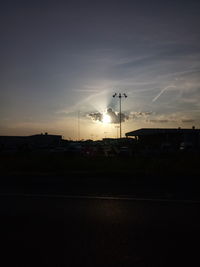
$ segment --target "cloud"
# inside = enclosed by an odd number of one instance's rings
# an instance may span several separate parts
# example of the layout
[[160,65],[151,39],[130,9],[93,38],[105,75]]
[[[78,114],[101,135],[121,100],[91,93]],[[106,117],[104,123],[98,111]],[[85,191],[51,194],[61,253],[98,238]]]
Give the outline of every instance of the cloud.
[[181,122],[186,123],[196,122],[194,121],[196,120],[190,119],[185,119],[181,120]]
[[193,123],[196,121],[192,119],[182,119],[176,118],[178,119],[152,119],[147,121],[150,123],[156,123],[160,124],[165,123],[175,123],[173,122],[178,123]]
[[82,89],[73,89],[74,92],[83,93],[99,93],[99,90],[95,89],[93,89],[87,88],[89,89],[85,88],[87,89],[84,88]]
[[[112,123],[119,123],[120,121],[120,113],[118,113],[114,111],[110,108],[107,110],[107,113],[111,118]],[[129,119],[129,116],[123,113],[121,113],[121,122],[126,122],[124,121]]]
[[130,117],[135,120],[138,119],[142,119],[147,117],[151,115],[152,114],[154,113],[150,111],[151,112],[130,112]]
[[94,113],[89,113],[88,115],[91,119],[95,121],[99,121],[102,122],[103,116],[103,114],[98,112]]
[[[88,115],[92,120],[96,121],[103,122],[103,118],[104,114],[109,115],[111,119],[111,123],[114,124],[116,124],[120,122],[120,113],[115,111],[111,108],[108,108],[106,112],[104,113],[97,112],[91,113],[88,114]],[[129,119],[129,116],[123,113],[121,113],[121,122],[124,122]]]
[[157,119],[159,120],[153,119],[151,120],[149,120],[149,122],[154,123],[167,123],[172,121],[165,119],[161,120]]

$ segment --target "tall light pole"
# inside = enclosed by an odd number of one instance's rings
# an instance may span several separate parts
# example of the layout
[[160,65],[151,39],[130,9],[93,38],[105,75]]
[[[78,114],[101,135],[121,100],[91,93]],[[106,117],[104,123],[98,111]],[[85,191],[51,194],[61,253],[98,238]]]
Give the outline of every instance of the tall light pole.
[[120,122],[120,140],[122,136],[121,118],[121,98],[123,97],[127,98],[127,95],[124,93],[117,93],[119,94],[115,93],[113,96],[113,98],[118,97],[119,99],[120,110],[119,114]]

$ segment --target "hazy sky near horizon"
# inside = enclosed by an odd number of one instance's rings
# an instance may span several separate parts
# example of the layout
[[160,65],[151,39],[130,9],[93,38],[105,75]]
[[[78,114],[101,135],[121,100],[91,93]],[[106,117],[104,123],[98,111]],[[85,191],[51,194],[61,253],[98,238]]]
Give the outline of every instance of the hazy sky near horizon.
[[97,138],[116,136],[116,125],[106,125],[92,119],[88,114],[102,112],[109,108],[118,113],[119,105],[117,99],[111,98],[114,92],[126,93],[129,98],[123,99],[122,106],[123,112],[130,118],[123,123],[123,132],[143,127],[190,127],[195,126],[200,128],[200,37],[200,1],[191,1],[178,0],[170,1],[142,0],[138,1],[130,0],[113,1],[95,0],[69,1],[54,0],[14,1],[2,0],[0,4],[0,135],[25,135],[43,132],[62,134],[66,138],[77,138],[78,110],[80,115],[81,138]]

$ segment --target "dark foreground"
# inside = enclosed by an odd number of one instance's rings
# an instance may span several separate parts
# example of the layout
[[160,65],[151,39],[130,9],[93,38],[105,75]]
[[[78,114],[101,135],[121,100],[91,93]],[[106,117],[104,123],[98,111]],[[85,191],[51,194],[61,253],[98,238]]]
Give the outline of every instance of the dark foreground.
[[190,202],[158,201],[91,198],[78,198],[74,197],[70,198],[56,197],[0,196],[0,218],[1,266],[8,266],[155,266],[200,266],[199,250],[200,230],[200,204],[196,202]]

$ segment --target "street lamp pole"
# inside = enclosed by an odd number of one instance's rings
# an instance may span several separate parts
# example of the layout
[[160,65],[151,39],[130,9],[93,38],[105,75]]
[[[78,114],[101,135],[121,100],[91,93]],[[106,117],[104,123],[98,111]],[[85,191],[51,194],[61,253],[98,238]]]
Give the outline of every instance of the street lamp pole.
[[124,93],[117,93],[119,94],[115,93],[113,96],[113,98],[118,97],[119,99],[119,108],[120,110],[119,114],[120,126],[120,139],[122,138],[122,134],[121,119],[121,101],[122,97],[128,98],[126,97],[128,96]]

